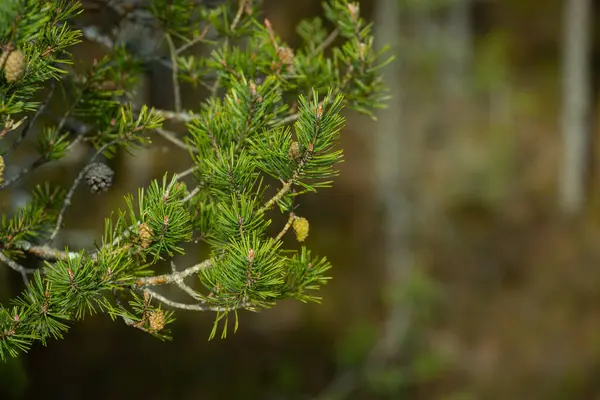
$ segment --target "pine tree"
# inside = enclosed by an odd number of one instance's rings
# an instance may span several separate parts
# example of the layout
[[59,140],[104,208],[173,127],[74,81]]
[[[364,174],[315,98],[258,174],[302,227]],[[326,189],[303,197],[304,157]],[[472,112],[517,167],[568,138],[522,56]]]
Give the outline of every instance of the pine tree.
[[[130,25],[159,35],[142,45],[78,25],[83,6],[71,0],[3,0],[0,13],[0,192],[17,187],[21,178],[47,163],[60,161],[77,145],[93,146],[95,152],[67,190],[43,182],[34,189],[30,201],[11,215],[4,211],[0,223],[0,262],[21,274],[25,285],[22,294],[0,309],[0,357],[15,356],[28,349],[34,341],[62,338],[71,324],[91,314],[103,313],[161,339],[167,339],[175,310],[210,311],[216,316],[209,339],[238,329],[238,313],[243,310],[257,311],[271,307],[279,300],[320,301],[314,292],[328,280],[329,262],[303,246],[285,249],[281,238],[291,229],[300,243],[309,235],[309,221],[295,214],[299,196],[330,186],[344,154],[335,146],[346,120],[341,114],[344,106],[367,114],[384,105],[387,95],[378,70],[392,59],[374,50],[371,26],[360,17],[358,5],[342,0],[328,0],[323,4],[325,17],[302,21],[296,29],[304,44],[293,50],[276,35],[269,21],[261,18],[259,1],[241,0],[209,4],[197,0],[91,1],[110,8]],[[52,243],[61,229],[75,191],[86,181],[95,192],[109,190],[113,172],[97,159],[150,145],[149,132],[156,132],[189,151],[191,168],[181,173],[169,174],[124,199],[124,205],[105,220],[103,237],[86,249],[56,248]],[[154,61],[170,68],[174,94],[174,110],[154,109],[134,101],[134,91],[145,68]],[[17,166],[10,158],[58,92],[60,88],[65,108],[53,125],[46,124],[38,128],[38,158],[29,166]],[[109,54],[90,65],[75,65],[70,50],[85,38],[107,45]],[[209,258],[190,266],[178,266],[177,256],[185,253],[185,243],[201,240],[210,250]],[[180,85],[206,88],[210,94],[197,110],[183,110]],[[174,285],[191,298],[187,304],[173,301],[160,294],[160,286]],[[183,139],[162,127],[164,121],[185,124],[187,132]],[[271,215],[278,212],[287,215],[287,223],[270,235]],[[21,265],[25,256],[40,259],[39,268],[27,269]],[[211,50],[208,56],[200,57],[189,51],[199,44]],[[154,50],[163,45],[169,57],[162,57]],[[158,273],[164,263],[172,265],[169,273]],[[39,101],[43,89],[48,94]],[[183,182],[193,176],[193,184]]]

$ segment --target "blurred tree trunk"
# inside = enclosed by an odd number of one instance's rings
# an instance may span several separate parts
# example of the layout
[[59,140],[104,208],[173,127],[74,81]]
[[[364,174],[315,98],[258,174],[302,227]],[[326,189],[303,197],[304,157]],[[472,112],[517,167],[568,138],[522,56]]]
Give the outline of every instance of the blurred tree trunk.
[[443,77],[443,89],[447,97],[464,96],[467,87],[469,74],[469,69],[472,59],[472,33],[470,15],[472,0],[453,0],[448,6],[447,15],[444,22],[445,55],[443,65],[441,66]]
[[[404,110],[403,103],[402,53],[399,48],[401,32],[399,23],[400,13],[398,0],[378,0],[375,21],[376,30],[375,35],[380,45],[388,44],[399,58],[385,70],[384,78],[393,95],[387,109],[381,112],[378,117],[377,132],[374,136],[374,164],[376,191],[381,212],[383,239],[383,262],[387,286],[394,291],[398,290],[409,281],[414,263],[411,243],[413,206],[410,195],[411,187],[414,182],[414,153],[410,133],[403,121]],[[369,372],[375,372],[389,360],[397,355],[410,325],[411,315],[410,305],[392,298],[388,304],[388,313],[380,339],[370,358]]]
[[566,0],[563,27],[563,108],[562,118],[563,148],[563,159],[559,192],[561,210],[567,214],[575,214],[579,212],[585,203],[585,179],[588,155],[590,112],[590,56],[591,0]]

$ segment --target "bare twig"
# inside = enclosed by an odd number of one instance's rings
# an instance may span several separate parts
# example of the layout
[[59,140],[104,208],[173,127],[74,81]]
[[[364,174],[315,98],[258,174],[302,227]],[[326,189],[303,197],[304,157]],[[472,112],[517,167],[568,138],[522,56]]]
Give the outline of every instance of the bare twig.
[[158,109],[154,109],[154,113],[161,116],[166,119],[181,122],[188,123],[193,121],[194,119],[199,118],[199,115],[186,111],[174,112],[174,111]]
[[28,168],[24,168],[15,176],[9,179],[6,179],[0,186],[0,191],[8,187],[22,179],[26,175],[35,169],[45,164],[47,160],[43,158],[39,158]]
[[260,214],[272,208],[274,204],[282,198],[292,187],[294,183],[297,178],[295,174],[291,179],[287,181],[279,191],[261,208],[256,212]]
[[58,260],[65,261],[73,258],[79,256],[79,253],[73,252],[69,252],[56,249],[49,246],[43,245],[35,245],[26,241],[22,241],[14,245],[18,248],[32,255],[44,260],[51,261],[56,261]]
[[119,139],[110,142],[101,147],[90,159],[85,167],[81,171],[73,183],[63,202],[63,204],[58,216],[55,228],[50,237],[48,241],[50,243],[54,240],[58,233],[61,227],[64,215],[68,207],[71,203],[71,199],[75,191],[79,185],[85,174],[88,170],[90,166],[101,153],[109,147],[119,142]]
[[172,283],[179,279],[182,279],[186,277],[196,273],[202,270],[212,267],[212,263],[211,260],[206,260],[202,262],[179,272],[170,274],[166,274],[157,276],[140,278],[135,284],[140,287],[143,286],[155,286]]
[[241,303],[240,305],[236,306],[229,307],[211,306],[203,304],[188,304],[176,302],[169,299],[163,296],[152,290],[145,288],[147,289],[143,289],[148,292],[152,297],[165,304],[171,307],[181,309],[195,311],[205,311],[226,312],[244,308],[250,308],[250,305],[246,303]]
[[314,56],[318,54],[323,51],[333,43],[338,36],[339,35],[339,31],[337,28],[332,31],[324,41],[317,47],[313,53],[313,57]]
[[176,50],[176,54],[178,55],[184,52],[191,47],[198,43],[203,41],[211,25],[207,25],[199,35],[191,40],[191,41],[183,45]]
[[[176,174],[177,176],[176,180],[180,180],[191,174],[197,170],[199,168],[195,165],[182,172]],[[185,199],[184,202],[186,201]]]
[[197,194],[200,192],[201,188],[202,187],[198,186],[192,190],[182,201],[184,202],[188,202],[190,200]]
[[[194,300],[201,301],[201,296],[195,291],[190,287],[184,283],[184,281],[182,277],[177,277],[174,282],[177,286],[193,298]],[[178,272],[175,264],[172,260],[171,263],[172,272],[175,276]]]
[[27,122],[19,136],[12,145],[10,150],[7,151],[7,155],[16,150],[16,149],[25,138],[39,117],[44,111],[46,107],[54,93],[55,87],[55,81],[51,79],[50,84],[50,88],[49,92],[44,100],[36,111],[33,117],[29,120]]
[[294,122],[298,119],[299,115],[298,113],[294,113],[277,121],[276,124],[279,125],[284,125],[289,123]]
[[193,151],[191,152],[197,153],[198,149],[193,146],[189,146],[184,142],[178,138],[174,132],[166,130],[162,128],[156,128],[155,130],[158,134],[178,147],[184,150]]
[[29,269],[25,268],[16,262],[6,256],[1,252],[0,253],[0,261],[4,262],[6,264],[12,269],[20,273],[24,282],[27,287],[29,283],[29,280],[27,276],[28,273],[32,273],[36,270],[32,269]]
[[275,240],[276,242],[282,239],[282,238],[292,225],[295,218],[296,217],[294,213],[292,212],[290,212],[288,221],[276,237]]
[[176,49],[170,34],[166,34],[165,36],[169,49],[172,65],[172,80],[174,100],[174,104],[175,112],[180,113],[182,108],[181,103],[181,99],[180,88],[178,78],[178,70]]

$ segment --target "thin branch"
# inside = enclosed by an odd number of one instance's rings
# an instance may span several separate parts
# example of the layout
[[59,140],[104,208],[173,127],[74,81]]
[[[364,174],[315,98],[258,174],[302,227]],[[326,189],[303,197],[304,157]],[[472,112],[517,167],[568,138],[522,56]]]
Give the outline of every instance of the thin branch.
[[298,119],[299,115],[298,113],[295,113],[276,121],[276,125],[285,125],[289,123],[294,122]]
[[166,130],[162,128],[156,128],[155,131],[161,136],[172,143],[184,150],[191,151],[198,154],[198,149],[193,146],[189,146],[184,142],[178,138],[174,132]]
[[5,180],[0,186],[0,190],[6,189],[8,187],[22,179],[23,177],[37,168],[45,164],[47,160],[43,158],[39,158],[28,168],[24,168],[15,176],[9,179],[5,179]]
[[195,195],[196,195],[200,192],[201,188],[201,186],[197,186],[181,201],[186,202],[190,201]]
[[16,262],[6,256],[1,252],[0,253],[0,261],[4,262],[6,264],[12,269],[20,273],[25,284],[27,287],[29,284],[29,280],[27,276],[28,273],[32,273],[36,270],[32,269],[29,269],[25,268]]
[[282,238],[292,225],[296,217],[294,213],[290,212],[288,221],[276,237],[275,240],[277,242],[281,240]]
[[43,102],[42,102],[32,118],[28,121],[18,137],[12,145],[10,150],[7,151],[6,154],[7,155],[16,150],[16,149],[25,138],[29,132],[36,122],[39,117],[44,111],[47,105],[52,97],[54,93],[55,87],[55,81],[51,79],[50,86],[50,90]]
[[280,200],[292,187],[294,183],[297,178],[294,176],[284,184],[282,188],[261,208],[256,212],[259,214],[264,212],[272,208],[274,204]]
[[50,237],[48,241],[50,243],[54,240],[58,233],[61,227],[64,215],[68,207],[71,203],[71,199],[84,176],[88,170],[90,166],[101,153],[107,148],[119,142],[119,139],[110,142],[101,147],[90,159],[85,167],[81,171],[73,183],[63,202],[63,204],[58,216],[57,221],[55,228]]
[[178,55],[184,52],[191,47],[200,42],[203,41],[211,25],[207,25],[200,34],[200,35],[193,39],[176,50],[176,54]]
[[38,258],[49,261],[66,261],[75,257],[79,256],[79,253],[73,252],[69,252],[56,249],[46,245],[35,245],[29,242],[25,241],[18,242],[14,246]]
[[249,304],[243,303],[237,306],[227,307],[214,306],[210,306],[203,304],[188,304],[176,302],[169,299],[161,295],[156,292],[149,289],[143,289],[146,291],[154,298],[163,303],[171,307],[181,309],[193,311],[205,311],[226,312],[249,307]]
[[174,104],[175,112],[180,113],[182,108],[181,103],[181,99],[180,88],[178,78],[178,70],[176,49],[170,34],[166,34],[165,36],[169,49],[172,65],[172,81],[174,96]]
[[333,43],[338,36],[339,35],[339,31],[337,28],[332,31],[324,41],[317,47],[313,53],[313,56],[315,56],[323,51]]
[[182,172],[176,174],[177,176],[177,180],[180,180],[191,174],[197,170],[198,168],[199,167],[195,165]]
[[200,116],[189,111],[184,111],[176,112],[168,110],[154,109],[154,113],[161,116],[166,119],[181,122],[187,123],[191,122],[195,119],[199,118]]
[[136,283],[137,287],[145,286],[156,286],[175,282],[176,280],[181,279],[194,274],[198,272],[212,267],[211,260],[206,260],[202,262],[179,272],[175,273],[159,275],[160,276],[146,277],[140,278]]
[[[192,288],[185,284],[183,278],[179,277],[181,278],[176,278],[174,282],[177,286],[193,298],[194,300],[201,301],[201,296],[195,291]],[[171,260],[171,264],[172,272],[173,274],[177,274],[178,271],[177,271],[175,263]]]

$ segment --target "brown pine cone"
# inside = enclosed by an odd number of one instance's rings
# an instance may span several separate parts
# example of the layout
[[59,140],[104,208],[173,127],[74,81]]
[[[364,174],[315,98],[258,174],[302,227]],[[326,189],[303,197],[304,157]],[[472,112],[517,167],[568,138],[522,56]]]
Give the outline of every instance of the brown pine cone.
[[112,180],[114,173],[112,169],[105,164],[101,163],[92,163],[87,169],[85,176],[87,183],[90,187],[92,193],[96,193],[103,192],[107,191],[112,185]]

